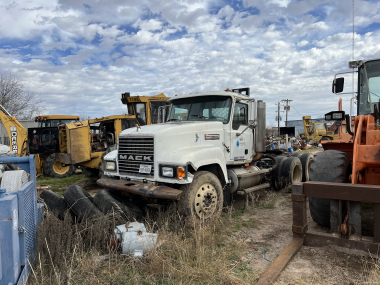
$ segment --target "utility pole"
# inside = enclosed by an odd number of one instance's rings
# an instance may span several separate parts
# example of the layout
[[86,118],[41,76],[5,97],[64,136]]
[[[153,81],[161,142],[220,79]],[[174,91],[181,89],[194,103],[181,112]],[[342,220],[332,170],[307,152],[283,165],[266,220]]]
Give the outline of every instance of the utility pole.
[[289,102],[294,101],[289,99],[285,99],[283,100],[282,101],[282,102],[286,102],[285,111],[286,109],[286,121],[285,125],[287,128],[288,116],[288,112],[290,109]]
[[278,111],[275,111],[278,113],[276,117],[278,124],[278,135],[276,136],[280,136],[280,122],[282,118],[281,119],[280,113],[284,111],[280,111],[281,102],[279,102],[275,105],[278,105]]

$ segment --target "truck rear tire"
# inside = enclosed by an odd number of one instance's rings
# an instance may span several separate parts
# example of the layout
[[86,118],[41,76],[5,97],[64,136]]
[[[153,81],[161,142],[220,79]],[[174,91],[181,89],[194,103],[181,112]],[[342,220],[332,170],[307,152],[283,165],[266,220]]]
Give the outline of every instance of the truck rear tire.
[[294,152],[289,155],[291,157],[296,157],[300,158],[303,153],[301,152]]
[[70,209],[75,213],[79,220],[83,220],[87,217],[94,218],[102,216],[101,211],[93,204],[89,198],[90,194],[86,192],[83,188],[77,185],[72,185],[68,188],[67,188],[63,195],[65,200],[69,206]]
[[60,162],[55,160],[55,154],[50,154],[46,159],[43,168],[44,175],[55,178],[63,178],[68,177],[74,174],[75,170],[75,169],[74,165],[66,165]]
[[294,183],[303,181],[302,180],[302,165],[300,159],[297,157],[287,157],[283,163],[282,170],[281,174],[283,182],[283,187],[286,187],[293,184]]
[[[347,153],[335,150],[325,150],[327,151],[320,152],[315,155],[311,163],[310,172],[310,181],[330,182],[339,183],[344,183],[348,181],[347,172],[350,161]],[[330,227],[330,199],[319,198],[313,197],[309,197],[309,205],[310,211],[313,221],[324,227]]]
[[288,157],[282,156],[277,156],[276,159],[278,163],[278,166],[274,169],[272,170],[271,175],[271,185],[274,191],[279,191],[283,188],[282,183],[281,176],[283,164],[285,160]]
[[304,182],[309,181],[309,177],[311,164],[313,158],[313,154],[309,153],[303,153],[299,158],[301,162],[302,166],[302,182]]
[[223,205],[223,191],[221,183],[217,177],[217,176],[210,172],[206,171],[199,171],[194,174],[193,183],[182,185],[181,188],[182,192],[178,205],[179,213],[185,216],[191,216],[202,221],[207,221],[220,216]]

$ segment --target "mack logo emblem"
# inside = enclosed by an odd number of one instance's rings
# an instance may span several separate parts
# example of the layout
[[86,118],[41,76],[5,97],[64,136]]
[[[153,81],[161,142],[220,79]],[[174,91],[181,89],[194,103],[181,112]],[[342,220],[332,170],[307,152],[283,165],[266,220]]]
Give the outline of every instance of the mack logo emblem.
[[153,162],[153,156],[137,155],[124,155],[120,154],[119,156],[119,160],[125,160],[138,161],[142,161]]

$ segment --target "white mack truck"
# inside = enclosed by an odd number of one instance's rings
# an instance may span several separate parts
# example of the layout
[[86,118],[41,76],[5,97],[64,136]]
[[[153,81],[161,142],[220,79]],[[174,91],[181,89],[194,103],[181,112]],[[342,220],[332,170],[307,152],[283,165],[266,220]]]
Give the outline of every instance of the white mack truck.
[[[100,179],[96,182],[102,186],[134,195],[142,196],[145,200],[169,199],[178,201],[178,208],[181,214],[188,216],[192,215],[204,221],[220,214],[223,204],[227,204],[231,193],[241,190],[248,192],[269,187],[267,175],[277,164],[276,159],[265,155],[265,132],[266,126],[265,103],[249,97],[249,88],[242,88],[223,91],[207,92],[176,96],[170,99],[170,110],[166,123],[144,126],[127,129],[120,133],[117,150],[111,152],[104,157],[105,176],[120,177],[119,180],[108,177]],[[264,158],[271,162],[272,167],[259,167],[259,161]]]

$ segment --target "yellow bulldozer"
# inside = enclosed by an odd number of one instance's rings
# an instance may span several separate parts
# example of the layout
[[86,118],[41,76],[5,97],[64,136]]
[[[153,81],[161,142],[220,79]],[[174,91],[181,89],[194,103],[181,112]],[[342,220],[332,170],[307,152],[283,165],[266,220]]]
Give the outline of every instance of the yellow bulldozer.
[[[6,110],[0,105],[0,119],[4,126],[8,134],[10,142],[10,150],[15,153],[17,157],[27,156],[30,154],[34,154],[36,161],[36,168],[37,174],[42,174],[53,177],[66,177],[72,175],[75,171],[74,166],[69,165],[65,165],[55,160],[55,153],[60,151],[58,143],[58,124],[71,123],[79,121],[79,116],[59,115],[45,115],[37,116],[34,121],[38,122],[38,128],[24,128],[22,124]],[[65,168],[65,172],[61,170]]]
[[333,132],[327,131],[327,129],[325,123],[315,123],[311,121],[311,116],[303,116],[303,119],[304,133],[299,132],[299,136],[302,138],[306,138],[308,140],[313,140],[317,142],[321,141],[322,140],[334,140],[338,139],[338,135]]
[[85,175],[90,178],[96,179],[102,176],[103,172],[103,157],[110,151],[116,149],[118,141],[118,135],[122,130],[133,127],[158,123],[163,122],[167,112],[167,100],[170,98],[161,93],[155,96],[130,96],[130,92],[122,93],[122,103],[127,105],[128,111],[128,115],[117,115],[91,119],[59,126],[59,143],[61,152],[56,154],[56,160],[65,165],[72,165],[81,166]]

